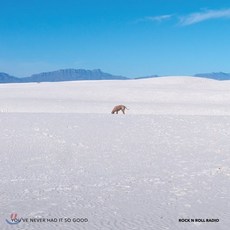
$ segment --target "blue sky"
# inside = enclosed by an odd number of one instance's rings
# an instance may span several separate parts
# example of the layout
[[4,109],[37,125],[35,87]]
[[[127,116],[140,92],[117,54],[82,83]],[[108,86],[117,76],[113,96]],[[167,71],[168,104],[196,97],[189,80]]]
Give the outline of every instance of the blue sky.
[[106,72],[130,77],[145,76],[154,74],[163,75],[191,75],[204,72],[230,72],[230,0],[113,0],[9,0],[5,1],[1,0],[0,24],[0,72],[4,72],[21,77],[45,71],[49,71],[66,68],[76,68],[95,69],[99,68]]

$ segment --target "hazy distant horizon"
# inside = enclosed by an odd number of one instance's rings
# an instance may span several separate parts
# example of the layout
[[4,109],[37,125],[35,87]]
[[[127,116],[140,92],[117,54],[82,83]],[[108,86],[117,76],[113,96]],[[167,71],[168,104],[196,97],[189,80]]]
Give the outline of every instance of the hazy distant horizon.
[[27,71],[26,69],[23,71],[12,71],[12,68],[6,69],[6,71],[3,71],[3,68],[0,68],[0,72],[10,74],[8,75],[14,76],[19,78],[28,77],[34,74],[39,74],[45,72],[52,72],[65,69],[79,69],[92,70],[99,69],[103,72],[112,74],[113,75],[122,76],[130,78],[139,77],[156,75],[161,76],[192,76],[199,73],[203,73],[220,72],[225,72],[220,70],[216,71],[212,71],[194,72],[184,73],[180,71],[171,73],[169,72],[147,72],[143,70],[143,72],[140,71],[140,74],[133,74],[131,75],[125,72],[118,70],[112,71],[106,70],[102,68],[98,67],[99,68],[78,67],[57,67],[59,66],[52,68],[36,69],[35,67],[35,71]]
[[102,72],[114,75],[115,76],[121,76],[129,78],[144,77],[155,76],[153,75],[160,76],[194,76],[197,74],[214,73],[229,73],[222,71],[210,71],[200,72],[189,74],[165,74],[151,73],[143,75],[138,75],[128,76],[123,74],[111,72],[109,72],[99,68],[92,69],[86,68],[72,68],[68,67],[70,68],[63,68],[53,69],[45,71],[34,72],[30,74],[24,75],[26,76],[18,75],[16,73],[1,71],[1,69],[0,68],[0,73],[5,73],[11,76],[13,76],[19,78],[29,77],[33,75],[38,74],[51,72],[60,71],[58,70],[73,69],[77,70],[81,69],[93,71],[93,70],[100,69]]

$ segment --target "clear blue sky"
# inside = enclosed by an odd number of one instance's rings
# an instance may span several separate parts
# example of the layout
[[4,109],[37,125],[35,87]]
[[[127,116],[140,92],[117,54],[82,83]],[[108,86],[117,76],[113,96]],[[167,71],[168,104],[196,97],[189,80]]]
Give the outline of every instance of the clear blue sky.
[[91,0],[0,0],[1,5],[0,12],[0,72],[5,72],[17,76],[27,76],[36,73],[64,68],[76,68],[95,69],[99,68],[106,72],[132,77],[156,74],[163,75],[192,75],[196,73],[221,71],[230,73],[230,0],[224,0]]

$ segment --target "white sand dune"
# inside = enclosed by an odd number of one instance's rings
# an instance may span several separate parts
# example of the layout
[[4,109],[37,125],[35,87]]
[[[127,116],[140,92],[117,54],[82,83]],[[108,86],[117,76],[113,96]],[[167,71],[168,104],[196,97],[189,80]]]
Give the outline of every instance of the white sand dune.
[[0,112],[21,112],[78,113],[106,113],[110,112],[113,106],[121,103],[125,104],[131,108],[129,114],[177,114],[200,115],[230,115],[230,81],[218,81],[207,79],[188,77],[162,77],[162,78],[138,80],[120,81],[84,81],[70,82],[48,83],[7,84],[0,84]]
[[[0,159],[0,229],[38,230],[67,229],[103,230],[156,229],[188,230],[192,229],[227,230],[230,225],[230,200],[229,196],[230,188],[230,157],[229,153],[230,145],[229,139],[230,133],[230,83],[190,77],[163,77],[165,78],[125,81],[105,81],[15,84],[0,84],[0,126],[1,130],[0,143],[1,150]],[[125,115],[110,115],[113,106],[122,103],[130,108]],[[28,218],[29,222],[22,222],[13,226],[5,222],[10,219],[10,213],[17,213],[19,218]],[[70,218],[72,222],[51,222],[33,223],[29,219]],[[195,222],[181,223],[178,219],[219,219],[219,222]],[[86,223],[73,222],[75,218],[88,218]]]

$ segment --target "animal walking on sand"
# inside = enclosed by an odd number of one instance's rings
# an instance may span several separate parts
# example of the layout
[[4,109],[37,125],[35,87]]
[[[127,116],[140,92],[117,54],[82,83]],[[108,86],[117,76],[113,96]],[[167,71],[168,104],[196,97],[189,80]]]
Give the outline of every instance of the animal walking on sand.
[[115,112],[117,115],[120,110],[124,113],[122,114],[125,114],[125,109],[129,110],[128,109],[126,106],[122,105],[118,105],[114,107],[111,113],[114,114]]

